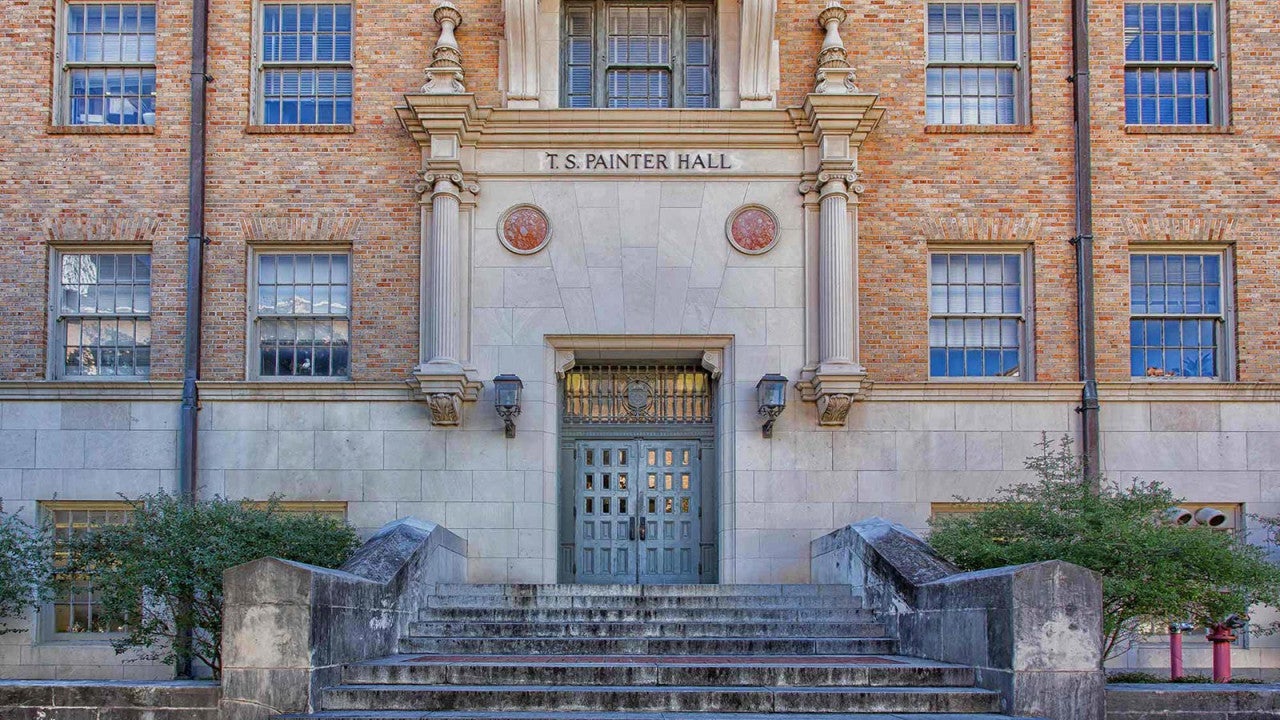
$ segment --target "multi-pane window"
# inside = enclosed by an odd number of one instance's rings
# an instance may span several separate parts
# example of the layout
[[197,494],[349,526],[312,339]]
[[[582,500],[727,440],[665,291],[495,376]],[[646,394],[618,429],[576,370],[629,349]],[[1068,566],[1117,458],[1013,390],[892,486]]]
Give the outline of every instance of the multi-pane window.
[[156,5],[152,3],[122,3],[77,2],[64,5],[61,87],[61,105],[56,115],[64,125],[151,126],[155,122],[156,46]]
[[[122,502],[61,502],[41,503],[54,532],[54,553],[55,569],[65,569],[69,556],[69,546],[76,539],[98,527],[127,522],[132,508],[127,504]],[[92,573],[79,573],[72,575],[60,573],[60,592],[51,605],[52,633],[97,633],[122,631],[123,627],[100,614]]]
[[55,332],[60,355],[54,362],[55,375],[62,377],[145,377],[149,375],[151,364],[151,325],[150,316],[151,258],[147,253],[100,252],[68,253],[59,254],[56,259],[56,289]]
[[655,108],[680,107],[714,108],[714,17],[712,4],[674,0],[670,2],[616,2],[612,0],[595,0],[591,2],[568,2],[564,7],[564,27],[562,92],[564,107]]
[[1022,71],[1018,4],[1014,2],[930,2],[927,7],[926,123],[938,125],[972,125],[1015,124],[1020,122]]
[[254,329],[256,344],[255,370],[260,377],[345,377],[349,375],[349,323],[350,277],[348,253],[311,253],[307,254],[261,253],[256,256],[256,292]]
[[261,120],[262,124],[345,125],[353,123],[353,20],[351,4],[265,3],[261,5],[259,87]]
[[1139,253],[1131,255],[1130,272],[1131,296],[1131,374],[1135,377],[1221,377],[1223,372],[1222,350],[1226,332],[1223,254],[1169,254]]
[[1214,2],[1182,2],[1133,2],[1125,4],[1124,14],[1126,122],[1130,124],[1203,125],[1217,122],[1216,97],[1217,70],[1216,7]]
[[1022,373],[1024,322],[1023,253],[938,252],[930,254],[930,293],[929,356],[931,377],[1019,377]]

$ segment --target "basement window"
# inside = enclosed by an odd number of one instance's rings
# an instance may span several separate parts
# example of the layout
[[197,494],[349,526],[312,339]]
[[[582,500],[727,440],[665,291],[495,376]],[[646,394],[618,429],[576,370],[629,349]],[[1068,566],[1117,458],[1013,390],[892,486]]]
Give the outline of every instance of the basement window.
[[[72,575],[59,571],[60,592],[42,613],[43,634],[52,639],[100,639],[106,634],[123,632],[125,628],[119,622],[106,617],[101,613],[92,573]],[[75,540],[97,527],[127,523],[133,508],[127,503],[118,501],[52,501],[40,503],[40,509],[54,531],[54,568],[60,571],[65,568],[69,558],[69,546]]]

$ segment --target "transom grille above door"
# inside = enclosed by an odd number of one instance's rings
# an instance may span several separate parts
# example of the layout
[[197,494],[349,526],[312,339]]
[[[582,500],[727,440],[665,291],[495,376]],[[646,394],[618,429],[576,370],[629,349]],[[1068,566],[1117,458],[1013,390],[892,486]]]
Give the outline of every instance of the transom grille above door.
[[655,424],[710,425],[713,420],[712,380],[709,373],[700,367],[692,365],[618,365],[579,366],[566,373],[563,389],[563,419],[566,424],[613,425]]

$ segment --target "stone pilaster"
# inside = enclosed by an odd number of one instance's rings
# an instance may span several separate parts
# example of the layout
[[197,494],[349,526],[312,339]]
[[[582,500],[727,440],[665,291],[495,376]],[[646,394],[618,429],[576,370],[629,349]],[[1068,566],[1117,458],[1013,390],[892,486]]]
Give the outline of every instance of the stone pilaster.
[[740,107],[748,109],[775,108],[775,93],[772,84],[774,57],[774,43],[776,0],[743,0],[741,9],[739,67],[739,83]]
[[506,105],[510,108],[537,108],[539,104],[539,75],[536,25],[538,13],[538,0],[503,0],[506,53]]
[[876,120],[870,114],[876,97],[858,93],[839,28],[847,13],[835,0],[819,13],[819,23],[826,35],[818,59],[817,86],[805,102],[805,112],[813,128],[818,167],[799,187],[809,206],[817,202],[817,287],[816,357],[811,357],[797,384],[803,400],[817,403],[820,425],[843,426],[854,401],[865,396],[869,386],[865,370],[858,361],[857,196],[862,192],[857,164],[857,145]]
[[477,185],[464,179],[461,171],[443,170],[428,170],[421,173],[418,189],[423,195],[423,203],[431,206],[423,256],[424,291],[422,295],[423,345],[420,355],[426,360],[414,370],[414,379],[418,395],[428,402],[434,425],[458,425],[461,421],[461,402],[476,400],[482,384],[475,371],[465,364],[468,354],[463,335],[464,294],[462,286],[463,262],[461,222],[461,193],[476,193],[479,189]]

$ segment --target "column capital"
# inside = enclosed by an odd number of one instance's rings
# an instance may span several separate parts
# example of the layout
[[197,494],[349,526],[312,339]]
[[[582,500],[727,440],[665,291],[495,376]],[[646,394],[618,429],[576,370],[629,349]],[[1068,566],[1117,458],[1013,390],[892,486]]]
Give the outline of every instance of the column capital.
[[460,170],[433,170],[429,169],[416,174],[415,192],[422,195],[432,198],[442,194],[447,194],[458,198],[464,190],[474,195],[479,194],[480,190],[479,183],[467,178]]

